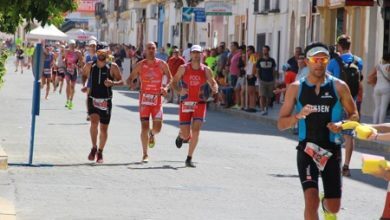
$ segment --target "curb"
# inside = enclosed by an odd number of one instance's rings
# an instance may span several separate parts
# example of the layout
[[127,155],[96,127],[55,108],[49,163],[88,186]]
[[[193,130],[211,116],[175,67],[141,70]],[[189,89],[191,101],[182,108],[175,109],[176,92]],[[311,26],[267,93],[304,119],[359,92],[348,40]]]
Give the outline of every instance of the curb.
[[0,145],[0,170],[6,170],[8,167],[8,157],[6,153]]
[[[255,115],[252,113],[250,113],[242,111],[230,109],[226,109],[215,105],[216,104],[212,104],[209,106],[211,110],[224,113],[225,113],[229,115],[246,119],[257,122],[263,124],[275,126],[276,129],[277,124],[277,120],[278,119],[267,116],[263,116]],[[367,150],[373,151],[381,153],[390,153],[390,146],[388,143],[380,142],[375,142],[355,139],[355,143],[356,143],[355,147],[358,149]]]

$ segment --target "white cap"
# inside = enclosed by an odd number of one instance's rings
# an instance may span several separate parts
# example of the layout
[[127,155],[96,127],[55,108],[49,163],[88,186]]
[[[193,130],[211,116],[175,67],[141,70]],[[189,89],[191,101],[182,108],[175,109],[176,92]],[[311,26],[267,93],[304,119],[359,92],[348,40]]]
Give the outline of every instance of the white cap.
[[192,52],[196,51],[194,52],[202,52],[202,50],[201,46],[197,45],[194,45],[192,46],[190,51]]
[[68,45],[72,44],[76,44],[75,40],[72,39],[68,41]]
[[319,47],[315,47],[311,49],[307,52],[306,57],[311,57],[315,55],[321,53],[325,53],[328,57],[329,55],[329,51],[325,48],[321,46],[317,46]]
[[89,45],[95,45],[96,47],[97,44],[95,40],[90,40],[88,44]]

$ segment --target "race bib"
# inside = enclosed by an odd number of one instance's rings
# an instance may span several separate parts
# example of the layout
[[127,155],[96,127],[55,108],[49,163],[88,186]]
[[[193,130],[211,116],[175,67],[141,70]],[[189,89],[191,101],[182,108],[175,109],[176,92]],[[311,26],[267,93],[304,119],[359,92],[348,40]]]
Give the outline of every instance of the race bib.
[[64,69],[65,68],[59,67],[58,70],[58,72],[62,74],[63,73],[65,72]]
[[324,149],[313,143],[308,142],[304,150],[306,154],[307,154],[312,157],[313,161],[315,162],[317,166],[320,171],[323,171],[328,161],[328,160],[332,155],[332,153]]
[[74,75],[75,71],[76,70],[72,67],[67,67],[67,72],[72,75]]
[[142,94],[141,100],[141,104],[143,105],[150,106],[157,106],[158,102],[158,95],[148,94]]
[[195,110],[195,108],[197,104],[197,102],[193,102],[185,101],[187,102],[183,102],[182,108],[182,112],[187,113],[194,112]]
[[105,111],[108,110],[108,99],[104,99],[92,98],[92,102],[94,107],[101,110]]
[[51,73],[51,69],[45,68],[43,71],[44,74],[46,75],[50,75]]

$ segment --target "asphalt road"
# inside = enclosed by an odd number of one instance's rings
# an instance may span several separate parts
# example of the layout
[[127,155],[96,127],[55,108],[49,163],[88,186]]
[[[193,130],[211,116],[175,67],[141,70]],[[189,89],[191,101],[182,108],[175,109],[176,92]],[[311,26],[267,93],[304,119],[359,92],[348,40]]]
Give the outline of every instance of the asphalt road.
[[[42,99],[40,115],[37,119],[34,161],[34,167],[24,166],[28,159],[31,116],[32,74],[25,71],[24,75],[15,74],[10,63],[5,85],[0,91],[0,143],[8,154],[10,166],[6,175],[2,174],[11,189],[16,212],[17,219],[184,219],[198,220],[209,219],[303,219],[303,195],[297,174],[296,163],[296,137],[286,132],[279,132],[276,128],[222,113],[209,111],[207,115],[207,121],[202,130],[199,145],[193,158],[198,167],[194,169],[184,167],[188,145],[179,150],[173,144],[178,132],[178,123],[177,106],[170,104],[165,105],[163,130],[157,137],[156,147],[150,150],[150,162],[143,165],[139,163],[141,159],[140,130],[137,102],[137,93],[126,91],[115,91],[113,103],[113,114],[109,130],[109,139],[104,153],[105,161],[104,165],[96,165],[86,160],[91,146],[89,136],[89,125],[86,120],[85,95],[81,93],[78,84],[74,111],[64,109],[65,95],[51,94],[48,101]],[[352,162],[352,178],[344,178],[342,208],[338,219],[355,220],[378,219],[383,211],[387,182],[361,174],[361,152],[355,152]]]

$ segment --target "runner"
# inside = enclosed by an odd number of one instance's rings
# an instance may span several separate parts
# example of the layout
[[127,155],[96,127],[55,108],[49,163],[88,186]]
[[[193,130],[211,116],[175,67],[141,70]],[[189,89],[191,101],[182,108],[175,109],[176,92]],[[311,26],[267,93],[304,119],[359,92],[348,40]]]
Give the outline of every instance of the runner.
[[63,93],[62,92],[65,75],[65,65],[64,61],[65,53],[65,48],[64,44],[59,46],[59,50],[56,54],[56,64],[57,72],[56,85],[59,85],[59,94]]
[[[173,80],[172,85],[176,92],[181,95],[181,100],[179,112],[180,131],[176,141],[176,147],[181,148],[183,143],[189,143],[189,149],[187,158],[185,162],[187,167],[196,167],[192,161],[192,157],[198,142],[200,130],[202,125],[205,120],[206,112],[206,102],[208,98],[205,93],[207,82],[211,87],[213,93],[216,94],[218,90],[218,86],[212,75],[212,70],[205,65],[201,64],[201,48],[198,44],[191,47],[191,59],[190,63],[180,66]],[[178,86],[180,82],[181,86]]]
[[[306,220],[313,219],[318,219],[318,209],[321,199],[321,205],[324,212],[325,219],[337,219],[336,215],[340,208],[341,198],[341,136],[337,133],[342,129],[332,124],[341,121],[343,117],[342,112],[344,108],[350,120],[357,121],[359,118],[356,107],[348,87],[344,82],[326,74],[326,67],[330,58],[327,46],[321,43],[314,43],[307,46],[305,50],[306,62],[310,71],[308,76],[291,84],[287,90],[284,104],[281,109],[277,127],[282,130],[294,127],[295,123],[299,123],[299,140],[297,156],[298,168],[301,183],[304,191],[305,205],[304,215]],[[318,181],[319,174],[321,174],[324,190],[324,196],[319,200]],[[295,107],[297,111],[297,115],[292,113]]]
[[[155,135],[161,131],[163,116],[163,109],[162,105],[163,97],[161,96],[166,96],[171,82],[171,74],[167,63],[161,60],[156,58],[156,46],[154,42],[149,42],[146,46],[146,58],[138,63],[127,80],[128,85],[130,85],[130,88],[135,89],[136,85],[133,81],[139,77],[141,86],[140,91],[140,95],[139,108],[142,127],[141,134],[141,139],[143,150],[142,162],[147,163],[148,161],[148,146],[152,149],[155,145]],[[152,117],[153,123],[151,131],[149,123],[150,117]],[[163,83],[164,75],[167,79],[167,83]]]
[[48,96],[50,91],[50,84],[52,76],[52,71],[54,64],[54,56],[53,51],[52,53],[49,45],[47,45],[45,46],[44,55],[44,60],[43,73],[41,79],[41,90],[46,84],[46,92],[45,99],[48,100]]
[[16,66],[15,73],[19,71],[18,70],[19,64],[21,69],[21,74],[23,74],[23,68],[25,64],[24,61],[24,50],[20,48],[22,47],[19,45],[18,44],[15,52],[16,58],[16,64],[15,62]]
[[69,110],[73,109],[73,99],[75,91],[75,87],[77,79],[77,70],[79,65],[80,67],[82,60],[82,55],[80,51],[76,50],[75,49],[76,44],[74,40],[69,40],[68,45],[69,49],[65,55],[66,73],[66,91],[67,101],[65,107],[67,107]]
[[53,93],[55,93],[58,86],[57,80],[58,70],[57,66],[55,65],[56,61],[56,57],[58,53],[59,47],[59,42],[56,42],[55,46],[49,48],[50,51],[53,55],[53,60],[52,71],[52,75],[50,80],[53,85]]
[[[97,52],[98,60],[92,63],[92,65],[87,66],[83,73],[85,78],[88,78],[90,87],[89,90],[85,85],[82,89],[82,92],[88,92],[89,97],[88,100],[88,109],[91,120],[90,132],[92,144],[92,148],[87,159],[94,162],[95,158],[97,163],[103,163],[103,152],[108,136],[107,132],[111,116],[112,102],[112,87],[115,86],[123,85],[121,73],[118,67],[115,63],[107,62],[108,55],[106,47],[100,46]],[[98,132],[99,134],[99,147],[97,143]],[[100,128],[100,133],[97,129]]]

